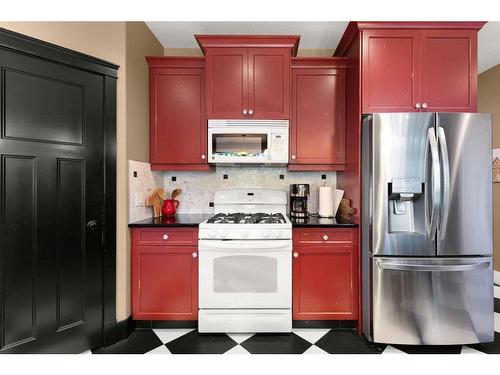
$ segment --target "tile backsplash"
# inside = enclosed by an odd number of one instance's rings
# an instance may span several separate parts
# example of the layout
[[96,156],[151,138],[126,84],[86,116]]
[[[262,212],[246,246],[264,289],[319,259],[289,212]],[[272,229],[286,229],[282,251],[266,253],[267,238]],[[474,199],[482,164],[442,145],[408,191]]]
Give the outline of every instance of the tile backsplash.
[[310,195],[308,205],[309,212],[318,212],[318,187],[324,185],[336,187],[336,172],[290,172],[285,168],[256,166],[226,167],[219,167],[213,172],[186,172],[182,171],[170,172],[151,172],[156,175],[155,180],[163,179],[164,187],[168,193],[177,188],[182,189],[182,193],[179,197],[180,204],[177,210],[178,214],[193,213],[212,213],[215,209],[210,205],[213,201],[215,191],[225,189],[234,188],[257,187],[283,190],[289,192],[289,185],[296,183],[310,183]]
[[[145,207],[145,201],[148,195],[150,195],[155,188],[163,185],[163,176],[157,174],[156,172],[152,171],[149,163],[140,162],[132,160],[128,160],[128,177],[129,184],[128,188],[129,200],[129,223],[134,222],[148,218],[153,215],[153,211],[151,207]],[[142,206],[136,207],[135,202],[136,193],[142,194]]]

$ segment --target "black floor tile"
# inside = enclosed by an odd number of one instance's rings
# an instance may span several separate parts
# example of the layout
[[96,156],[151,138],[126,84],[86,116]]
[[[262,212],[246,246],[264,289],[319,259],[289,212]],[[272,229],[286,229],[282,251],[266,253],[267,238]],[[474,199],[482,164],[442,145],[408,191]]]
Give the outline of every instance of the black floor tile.
[[468,346],[479,351],[490,354],[500,354],[500,333],[496,332],[494,332],[494,342],[488,343],[469,345]]
[[95,354],[143,354],[162,345],[161,341],[152,330],[148,330],[133,331],[128,338],[110,346],[96,349],[92,351]]
[[494,311],[498,313],[500,313],[500,299],[496,298],[494,298]]
[[387,345],[375,344],[369,343],[364,336],[360,335],[354,330],[332,330],[315,343],[315,345],[331,354],[381,354]]
[[229,350],[238,344],[227,335],[223,333],[206,334],[200,333],[196,330],[191,332],[165,344],[172,354],[222,354]]
[[462,345],[391,345],[394,347],[408,354],[461,354]]
[[258,333],[239,344],[246,350],[253,354],[301,354],[307,350],[312,344],[294,333],[283,333],[279,334],[275,333],[270,334],[262,333]]

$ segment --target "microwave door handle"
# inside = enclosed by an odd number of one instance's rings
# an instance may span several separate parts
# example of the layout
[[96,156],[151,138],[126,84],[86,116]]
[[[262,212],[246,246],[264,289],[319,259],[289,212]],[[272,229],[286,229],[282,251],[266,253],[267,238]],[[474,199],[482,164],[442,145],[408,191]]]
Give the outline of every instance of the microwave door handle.
[[434,128],[433,127],[428,129],[428,144],[430,149],[431,161],[431,173],[432,177],[431,190],[431,196],[426,198],[426,208],[430,199],[432,197],[431,218],[428,230],[428,235],[430,239],[435,238],[440,210],[440,200],[441,196],[440,192],[441,186],[441,180],[440,175],[441,175],[437,141]]
[[447,225],[449,215],[450,199],[450,175],[449,158],[447,146],[447,142],[444,129],[440,126],[438,129],[438,142],[440,150],[442,163],[443,189],[443,198],[440,217],[441,216],[439,228],[440,228],[440,240],[444,240],[446,235]]
[[482,261],[484,262],[461,264],[440,265],[424,264],[402,264],[386,262],[379,262],[378,267],[383,270],[400,271],[432,272],[452,272],[469,271],[487,269],[490,265],[491,261]]

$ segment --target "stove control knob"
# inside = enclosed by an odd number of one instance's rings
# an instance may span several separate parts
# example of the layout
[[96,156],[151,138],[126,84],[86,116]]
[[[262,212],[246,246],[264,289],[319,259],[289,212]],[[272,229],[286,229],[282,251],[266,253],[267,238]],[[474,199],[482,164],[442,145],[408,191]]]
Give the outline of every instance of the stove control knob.
[[264,231],[262,234],[264,238],[269,238],[271,234],[270,231]]
[[220,238],[225,238],[227,235],[227,231],[220,231],[219,234]]
[[213,238],[216,237],[217,233],[216,231],[212,230],[208,232],[209,237]]

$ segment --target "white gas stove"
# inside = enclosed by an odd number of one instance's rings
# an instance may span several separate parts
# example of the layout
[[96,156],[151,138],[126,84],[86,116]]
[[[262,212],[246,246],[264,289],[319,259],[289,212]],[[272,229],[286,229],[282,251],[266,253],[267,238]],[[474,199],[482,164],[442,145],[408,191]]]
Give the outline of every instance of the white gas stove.
[[284,191],[250,188],[252,189],[233,189],[216,192],[214,201],[215,215],[199,225],[199,332],[291,332],[291,285],[292,225],[286,214],[287,195]]

